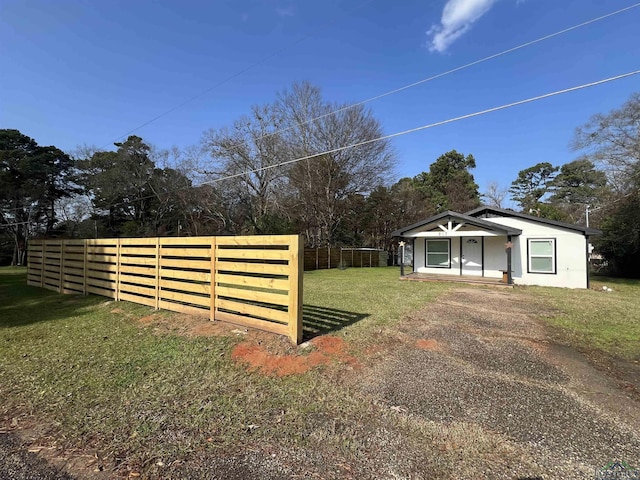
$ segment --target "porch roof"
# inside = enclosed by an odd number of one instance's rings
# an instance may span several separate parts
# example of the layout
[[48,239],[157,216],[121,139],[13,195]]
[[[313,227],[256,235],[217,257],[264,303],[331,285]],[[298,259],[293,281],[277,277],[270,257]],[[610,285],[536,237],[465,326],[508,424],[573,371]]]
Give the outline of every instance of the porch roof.
[[[409,232],[434,224],[434,229],[442,236],[463,236],[463,232],[469,232],[466,230],[452,229],[449,224],[447,231],[441,226],[443,222],[456,222],[460,224],[477,227],[486,232],[502,235],[512,235],[517,236],[521,234],[522,230],[463,214],[451,211],[446,211],[439,214],[403,228],[392,232],[392,237],[417,236],[418,231],[411,235]],[[476,235],[482,236],[482,231]]]

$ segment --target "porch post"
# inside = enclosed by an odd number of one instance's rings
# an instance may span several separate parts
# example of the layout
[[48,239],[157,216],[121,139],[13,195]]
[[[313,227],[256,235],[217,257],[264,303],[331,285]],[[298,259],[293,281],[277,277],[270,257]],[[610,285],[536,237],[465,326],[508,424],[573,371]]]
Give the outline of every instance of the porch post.
[[404,275],[404,247],[405,243],[403,240],[399,242],[399,252],[401,253],[400,270],[400,274],[402,278]]
[[512,236],[508,234],[507,239],[507,245],[508,245],[506,249],[507,259],[507,284],[509,285],[513,285],[512,270]]
[[589,236],[585,234],[586,250],[586,288],[589,289],[590,287],[590,262],[589,241]]

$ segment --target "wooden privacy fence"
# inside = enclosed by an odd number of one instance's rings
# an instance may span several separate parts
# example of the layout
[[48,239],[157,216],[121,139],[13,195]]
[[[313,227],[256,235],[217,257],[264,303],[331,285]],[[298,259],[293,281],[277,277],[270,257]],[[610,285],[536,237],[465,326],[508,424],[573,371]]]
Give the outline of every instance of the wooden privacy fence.
[[30,240],[28,251],[28,284],[56,291],[60,293],[95,294],[177,312],[206,316],[213,320],[219,320],[260,329],[287,336],[296,344],[302,341],[302,297],[303,259],[301,238],[296,235],[275,236],[129,238],[72,240]]
[[326,269],[344,267],[375,267],[387,265],[387,251],[367,248],[328,247],[304,249],[304,270],[309,271],[309,270]]

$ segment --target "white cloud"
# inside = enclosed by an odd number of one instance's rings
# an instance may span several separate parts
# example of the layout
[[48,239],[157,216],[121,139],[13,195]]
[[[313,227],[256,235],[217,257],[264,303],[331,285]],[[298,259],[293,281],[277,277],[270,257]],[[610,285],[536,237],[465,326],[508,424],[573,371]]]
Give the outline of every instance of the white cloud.
[[490,10],[497,0],[448,0],[443,9],[440,25],[432,25],[427,34],[431,37],[429,43],[429,50],[441,53],[445,52],[450,45],[464,34],[471,26],[475,22]]
[[277,15],[281,17],[291,17],[295,16],[295,11],[293,6],[291,5],[290,5],[286,7],[277,7],[275,10]]

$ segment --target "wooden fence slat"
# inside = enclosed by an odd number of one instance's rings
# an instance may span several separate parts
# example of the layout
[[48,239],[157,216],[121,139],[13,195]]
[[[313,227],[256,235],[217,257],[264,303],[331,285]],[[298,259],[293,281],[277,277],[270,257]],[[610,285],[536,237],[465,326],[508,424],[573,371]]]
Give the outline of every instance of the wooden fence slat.
[[216,295],[223,297],[229,297],[258,302],[268,303],[281,306],[288,306],[289,302],[288,295],[261,291],[257,290],[250,290],[230,287],[216,286]]
[[115,291],[98,287],[90,286],[91,285],[87,286],[87,292],[102,296],[105,296],[111,298],[115,298]]
[[[148,287],[143,286],[133,285],[120,283],[119,288],[119,296],[123,293],[127,293],[131,294],[132,293],[146,295],[154,297],[155,287],[153,286],[146,286]],[[153,304],[155,306],[155,298]]]
[[105,280],[101,280],[90,278],[88,281],[88,286],[92,287],[96,287],[116,290],[117,286],[117,280],[111,281]]
[[153,247],[156,245],[158,237],[151,238],[120,238],[121,243],[121,247],[129,248],[130,247],[149,246]]
[[216,259],[254,259],[259,260],[289,260],[289,251],[287,250],[248,249],[232,249],[216,248]]
[[120,275],[120,281],[134,284],[138,284],[148,286],[152,286],[155,288],[156,283],[156,279],[152,277],[142,277],[121,272]]
[[127,247],[121,246],[120,251],[121,255],[151,255],[155,256],[156,252],[154,245],[150,245],[145,247]]
[[255,263],[249,263],[229,261],[223,261],[217,258],[218,271],[230,271],[248,273],[270,274],[275,275],[288,275],[290,272],[290,267],[287,265]]
[[178,267],[186,269],[193,269],[210,270],[210,261],[200,260],[186,260],[168,259],[162,258],[160,263],[161,267]]
[[203,297],[186,293],[182,293],[170,291],[161,290],[161,299],[165,299],[174,300],[182,302],[201,306],[205,307],[209,307],[210,301],[208,297]]
[[152,307],[154,307],[155,303],[155,298],[149,298],[131,294],[123,291],[119,293],[120,300],[128,301],[145,305]]
[[175,248],[161,247],[160,250],[162,256],[193,257],[210,257],[212,253],[212,248]]
[[288,326],[268,321],[253,318],[226,312],[216,311],[215,314],[216,320],[243,326],[269,331],[278,334],[287,336],[289,335]]
[[263,317],[269,320],[280,322],[288,322],[289,316],[288,312],[240,302],[218,297],[216,300],[216,305],[217,309],[231,310],[239,313]]
[[125,273],[142,275],[155,276],[156,268],[148,266],[139,266],[123,264],[121,267],[121,273]]
[[203,309],[192,306],[185,305],[171,302],[163,300],[159,300],[159,308],[172,311],[199,316],[208,317],[210,314],[209,309]]
[[117,249],[117,243],[113,246],[88,245],[88,250],[90,254],[95,255],[116,255],[118,248]]
[[205,236],[199,237],[160,237],[160,244],[161,248],[167,245],[201,245],[204,247],[209,247],[211,244],[211,239],[215,237]]
[[111,280],[115,281],[117,278],[117,274],[113,271],[102,271],[88,270],[86,277],[90,283],[93,278],[105,280]]
[[168,280],[160,280],[160,285],[161,289],[169,288],[170,289],[181,290],[186,292],[204,294],[210,294],[210,283],[204,284],[191,283],[185,282]]
[[211,273],[207,272],[186,271],[169,269],[164,268],[160,267],[160,274],[162,278],[172,278],[189,280],[205,282],[209,282],[212,277]]
[[216,244],[219,246],[226,245],[243,246],[264,245],[273,246],[277,245],[285,247],[288,246],[292,238],[298,235],[252,235],[250,236],[224,236],[216,237]]
[[139,257],[123,256],[119,256],[119,264],[121,265],[146,266],[155,266],[157,262],[155,257]]
[[220,274],[216,273],[215,278],[215,282],[233,285],[241,285],[250,287],[265,288],[269,288],[279,290],[288,290],[289,286],[289,281],[284,279],[254,277],[238,275]]

